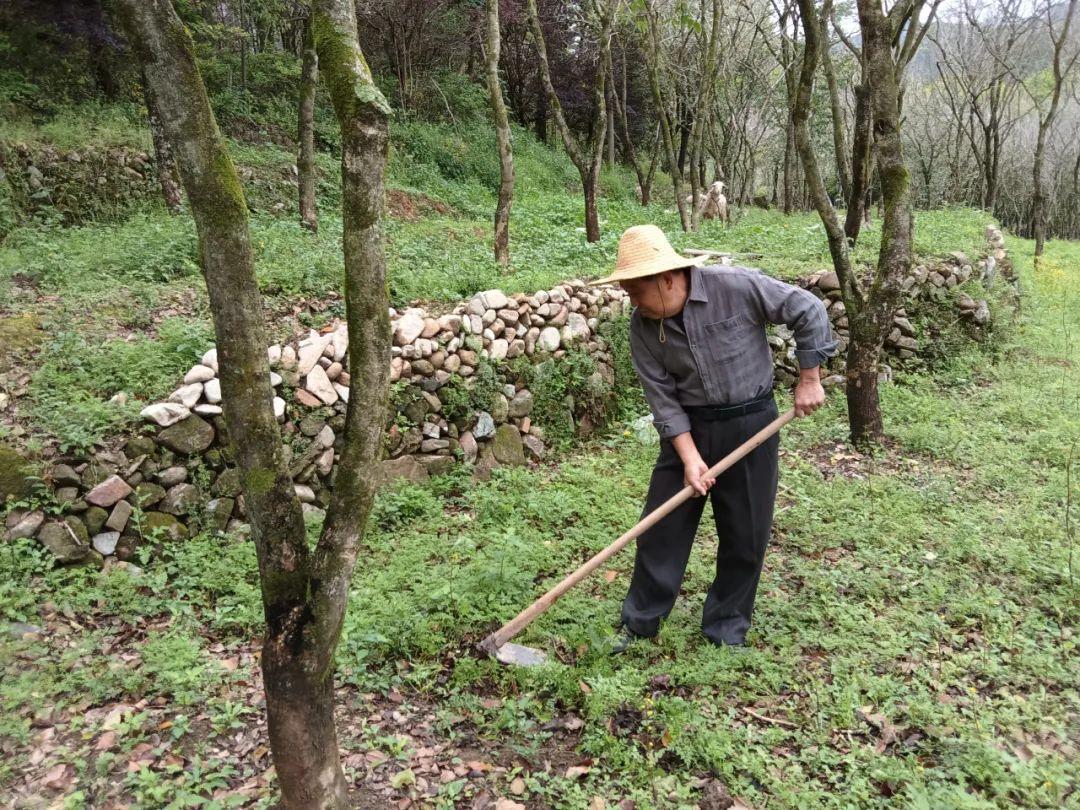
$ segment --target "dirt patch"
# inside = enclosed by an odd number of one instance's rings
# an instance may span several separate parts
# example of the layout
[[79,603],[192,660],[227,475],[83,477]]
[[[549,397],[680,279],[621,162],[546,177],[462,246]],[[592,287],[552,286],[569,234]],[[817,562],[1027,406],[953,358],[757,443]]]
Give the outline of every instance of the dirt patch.
[[387,209],[390,215],[398,219],[409,222],[417,221],[426,214],[434,213],[444,215],[452,213],[453,209],[445,203],[420,193],[408,192],[398,189],[388,189],[386,193]]

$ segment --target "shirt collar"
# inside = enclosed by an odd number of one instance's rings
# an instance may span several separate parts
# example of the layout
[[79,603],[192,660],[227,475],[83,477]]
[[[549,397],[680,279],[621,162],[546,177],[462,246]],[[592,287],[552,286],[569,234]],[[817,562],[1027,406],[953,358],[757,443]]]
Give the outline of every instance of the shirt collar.
[[689,287],[688,299],[697,302],[708,302],[709,298],[705,287],[704,280],[697,266],[693,266],[689,268]]

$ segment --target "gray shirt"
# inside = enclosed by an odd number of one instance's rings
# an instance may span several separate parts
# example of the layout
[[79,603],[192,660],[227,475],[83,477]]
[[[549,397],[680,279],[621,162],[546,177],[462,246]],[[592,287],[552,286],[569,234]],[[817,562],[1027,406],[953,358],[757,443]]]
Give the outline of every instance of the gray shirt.
[[665,342],[659,342],[660,320],[643,317],[637,309],[631,317],[630,338],[632,361],[640,379],[660,437],[667,439],[691,430],[685,406],[738,404],[759,398],[771,391],[773,380],[773,356],[766,337],[765,324],[786,324],[795,334],[797,356],[801,369],[819,366],[837,350],[824,304],[812,293],[773,278],[754,269],[731,266],[710,266],[690,269],[690,290],[681,317],[664,319]]

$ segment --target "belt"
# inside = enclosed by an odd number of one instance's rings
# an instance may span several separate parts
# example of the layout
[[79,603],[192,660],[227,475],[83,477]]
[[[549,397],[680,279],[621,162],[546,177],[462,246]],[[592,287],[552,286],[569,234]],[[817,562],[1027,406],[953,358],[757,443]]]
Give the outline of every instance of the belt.
[[734,405],[713,405],[684,407],[685,412],[690,416],[701,418],[707,421],[721,421],[759,412],[775,406],[774,396],[770,393],[763,397],[743,403]]

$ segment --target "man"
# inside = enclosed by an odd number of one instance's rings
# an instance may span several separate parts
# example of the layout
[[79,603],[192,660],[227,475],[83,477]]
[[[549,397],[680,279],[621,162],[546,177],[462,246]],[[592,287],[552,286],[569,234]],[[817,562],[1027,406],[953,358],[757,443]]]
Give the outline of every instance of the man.
[[[644,513],[649,513],[689,484],[699,496],[710,494],[719,541],[715,578],[706,596],[702,622],[704,637],[718,645],[742,646],[750,626],[756,591],[770,531],[777,484],[778,437],[774,435],[715,480],[706,475],[709,468],[778,416],[772,394],[773,363],[764,325],[785,323],[794,332],[801,373],[794,392],[797,416],[810,414],[825,402],[818,368],[837,349],[823,303],[812,294],[746,267],[700,266],[701,262],[679,256],[656,225],[629,228],[620,238],[615,273],[593,284],[618,282],[635,306],[630,325],[631,354],[661,439],[661,449],[652,475]],[[621,653],[635,638],[655,636],[676,600],[704,505],[704,497],[690,499],[639,538],[632,581],[621,611],[622,629],[613,649]]]

